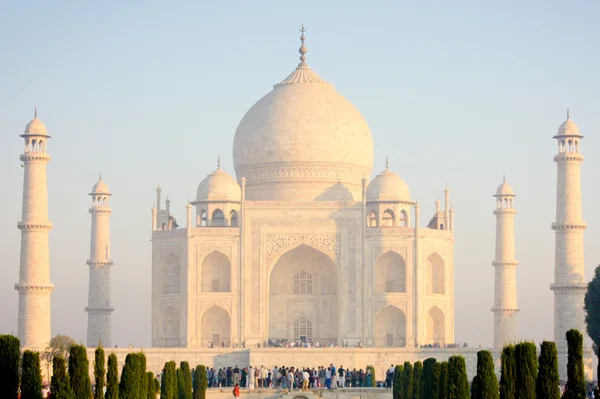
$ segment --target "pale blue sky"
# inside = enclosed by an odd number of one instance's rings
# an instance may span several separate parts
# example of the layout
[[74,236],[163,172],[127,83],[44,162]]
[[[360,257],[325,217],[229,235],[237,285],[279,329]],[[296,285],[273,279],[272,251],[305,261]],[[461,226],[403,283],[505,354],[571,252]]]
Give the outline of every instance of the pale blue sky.
[[232,145],[234,130],[247,109],[297,66],[300,23],[307,25],[308,64],[362,111],[373,132],[375,147],[375,172],[380,172],[389,153],[391,168],[406,180],[426,222],[434,211],[434,202],[448,183],[456,213],[456,340],[489,347],[492,342],[493,267],[495,219],[493,195],[505,172],[516,193],[516,224],[521,336],[530,339],[552,338],[554,239],[550,224],[554,219],[555,194],[554,133],[564,119],[567,106],[582,133],[584,218],[588,225],[586,236],[586,273],[589,278],[600,259],[600,208],[595,205],[600,177],[599,56],[598,49],[600,3],[592,1],[422,1],[305,1],[297,2],[266,1],[158,2],[5,1],[0,3],[0,161],[2,176],[0,246],[0,332],[16,332],[18,295],[13,288],[18,279],[22,174],[18,157],[22,149],[20,134],[36,106],[52,137],[47,149],[53,158],[48,170],[51,230],[51,275],[56,288],[52,296],[53,333],[69,334],[79,341],[85,341],[90,222],[88,193],[101,172],[112,191],[113,317],[113,341],[119,345],[147,346],[150,342],[150,211],[158,182],[171,197],[174,214],[184,221],[186,200],[193,197],[200,181],[215,168],[218,153],[226,170],[233,174]]

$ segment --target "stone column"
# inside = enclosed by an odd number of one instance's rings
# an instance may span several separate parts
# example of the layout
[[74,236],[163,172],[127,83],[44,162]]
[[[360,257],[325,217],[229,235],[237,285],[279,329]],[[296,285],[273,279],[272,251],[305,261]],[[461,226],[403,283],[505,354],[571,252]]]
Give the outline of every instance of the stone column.
[[518,339],[518,316],[519,309],[517,302],[516,270],[518,263],[515,258],[514,218],[516,211],[513,207],[513,200],[515,196],[511,187],[505,181],[498,188],[496,195],[496,208],[493,212],[496,217],[496,245],[495,258],[492,263],[495,268],[495,288],[494,305],[492,309],[494,316],[494,348],[502,348],[509,343],[515,343]]
[[111,285],[110,274],[113,263],[110,259],[110,215],[112,211],[109,205],[108,200],[111,195],[105,183],[100,179],[89,195],[92,196],[92,206],[89,210],[92,219],[91,228],[90,257],[87,263],[89,267],[89,282],[88,305],[85,309],[88,314],[87,339],[87,347],[96,347],[100,345],[108,348],[112,346],[111,331],[111,314],[115,309],[111,306]]
[[47,133],[44,125],[37,117],[37,111],[36,116],[27,126],[24,133],[25,148],[24,152],[20,157],[24,171],[24,176],[22,206],[22,221],[18,223],[18,228],[21,232],[20,268],[19,281],[15,287],[19,294],[18,325],[18,337],[21,343],[21,347],[41,351],[47,347],[51,338],[51,292],[55,286],[50,281],[49,249],[48,235],[53,225],[48,221],[48,206],[46,165],[52,159],[46,152],[47,141],[50,137]]

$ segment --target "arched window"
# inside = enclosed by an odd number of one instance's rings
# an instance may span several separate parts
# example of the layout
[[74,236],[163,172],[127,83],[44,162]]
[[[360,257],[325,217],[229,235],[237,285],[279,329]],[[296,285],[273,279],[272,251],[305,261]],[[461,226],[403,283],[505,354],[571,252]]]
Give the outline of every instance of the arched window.
[[384,211],[382,218],[382,226],[386,227],[390,227],[395,225],[395,216],[393,212],[389,209],[388,209]]
[[231,292],[230,277],[230,270],[231,268],[229,258],[220,252],[214,251],[207,255],[202,262],[200,270],[200,280],[198,284],[200,288],[200,292]]
[[181,292],[180,269],[180,261],[178,257],[172,253],[169,253],[163,262],[163,273],[162,278],[163,282],[162,287],[163,287],[162,292],[166,294],[172,294]]
[[180,331],[180,325],[179,314],[178,310],[171,306],[169,306],[163,311],[162,318],[163,342],[161,346],[166,347],[179,347]]
[[233,209],[230,213],[230,226],[238,226],[238,216],[236,211],[234,210]]
[[427,315],[426,338],[428,344],[432,344],[441,347],[445,347],[445,318],[443,313],[439,307],[435,306],[429,310]]
[[222,227],[220,226],[225,226],[225,218],[223,212],[219,209],[215,209],[213,212],[211,225],[213,226],[217,226]]
[[300,340],[305,342],[312,340],[312,321],[308,317],[304,316],[300,316],[295,319],[294,324],[294,340],[296,341]]
[[444,263],[441,257],[437,253],[433,253],[427,258],[426,271],[426,294],[445,294],[445,276]]
[[43,141],[40,140],[39,143],[39,148],[40,152],[44,152],[44,145]]
[[203,227],[207,226],[207,213],[205,210],[201,210],[200,215],[200,223],[199,225]]
[[375,263],[375,293],[401,293],[406,292],[406,265],[404,260],[401,255],[393,251],[388,251],[377,259]]
[[407,227],[408,227],[408,215],[405,209],[400,212],[400,226]]
[[313,294],[313,279],[311,274],[304,271],[300,271],[294,275],[294,294]]
[[377,216],[375,212],[373,211],[371,211],[368,216],[368,227],[377,227]]

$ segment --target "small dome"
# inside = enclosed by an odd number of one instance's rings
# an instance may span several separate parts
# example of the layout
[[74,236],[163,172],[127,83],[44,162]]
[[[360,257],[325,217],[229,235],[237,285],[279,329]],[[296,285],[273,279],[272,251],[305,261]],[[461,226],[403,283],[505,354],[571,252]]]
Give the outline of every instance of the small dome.
[[410,192],[406,183],[397,175],[386,168],[383,172],[377,175],[369,184],[367,188],[366,197],[367,202],[378,201],[410,201]]
[[36,114],[36,116],[26,125],[25,130],[23,135],[48,136],[46,126],[38,119]]
[[101,194],[107,195],[111,195],[110,191],[108,187],[105,182],[104,183],[100,177],[100,180],[94,185],[90,195]]
[[567,112],[567,119],[559,126],[557,136],[579,136],[584,137],[579,133],[579,129],[577,125],[570,119],[570,115],[568,110]]
[[198,186],[196,200],[204,202],[208,201],[227,202],[225,201],[241,202],[241,190],[239,185],[234,178],[219,167],[217,170],[207,176]]
[[505,181],[497,188],[496,195],[497,196],[515,196],[514,192],[511,186]]

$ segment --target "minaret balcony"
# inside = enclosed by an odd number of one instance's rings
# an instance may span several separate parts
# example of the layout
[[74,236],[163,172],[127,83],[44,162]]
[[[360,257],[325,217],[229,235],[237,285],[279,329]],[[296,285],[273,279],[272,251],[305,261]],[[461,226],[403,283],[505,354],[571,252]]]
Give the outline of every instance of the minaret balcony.
[[519,263],[519,262],[515,260],[507,261],[502,261],[496,260],[492,262],[493,267],[494,266],[507,267],[517,267]]
[[584,222],[576,223],[555,222],[551,224],[552,230],[558,231],[556,230],[581,230],[581,231],[585,230],[587,225]]
[[566,153],[561,153],[554,156],[554,161],[558,163],[579,163],[583,162],[584,157],[580,153],[572,152],[564,152]]
[[88,266],[98,268],[105,267],[109,267],[113,266],[113,261],[111,260],[87,260],[87,265],[90,265]]
[[19,230],[44,230],[48,231],[52,229],[52,223],[48,222],[46,223],[24,222],[19,222],[18,221],[17,226]]
[[93,313],[109,313],[114,311],[114,308],[110,306],[106,307],[92,307],[86,306],[85,309],[86,312]]
[[497,313],[516,313],[520,312],[520,309],[518,307],[514,308],[504,308],[492,307],[491,310],[492,312]]
[[48,162],[51,160],[51,156],[46,153],[42,152],[28,152],[20,155],[20,160],[24,162]]
[[40,284],[30,283],[32,284],[26,283],[21,282],[16,284],[15,285],[15,290],[19,291],[20,293],[25,292],[51,292],[54,288],[54,284],[50,283],[44,283]]
[[550,285],[550,289],[555,292],[583,292],[583,293],[587,291],[587,285],[584,283],[580,283],[564,284],[556,283]]

